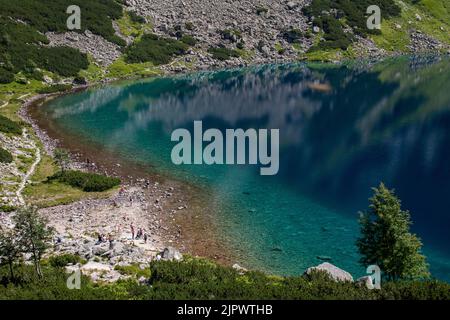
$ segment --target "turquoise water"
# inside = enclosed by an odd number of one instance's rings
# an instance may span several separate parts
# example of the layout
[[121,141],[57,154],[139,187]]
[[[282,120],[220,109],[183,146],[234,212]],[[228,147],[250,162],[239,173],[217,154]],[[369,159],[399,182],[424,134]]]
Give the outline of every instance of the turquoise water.
[[[318,264],[326,259],[358,276],[363,275],[366,268],[358,264],[359,257],[354,243],[358,235],[358,211],[367,209],[372,187],[383,181],[399,195],[405,208],[410,210],[414,224],[411,228],[422,238],[433,276],[450,281],[450,237],[448,233],[450,216],[450,58],[401,58],[373,64],[359,63],[343,66],[293,64],[264,66],[216,72],[211,72],[109,85],[56,99],[47,104],[42,112],[62,130],[80,137],[86,143],[100,144],[118,156],[143,163],[182,179],[205,185],[209,204],[216,212],[221,230],[240,257],[240,264],[280,274],[301,274],[307,267]],[[169,158],[174,144],[169,138],[173,130],[179,128],[192,129],[194,120],[202,120],[204,129],[211,128],[275,128],[280,129],[280,170],[277,176],[260,176],[258,166],[191,165],[175,167]]]

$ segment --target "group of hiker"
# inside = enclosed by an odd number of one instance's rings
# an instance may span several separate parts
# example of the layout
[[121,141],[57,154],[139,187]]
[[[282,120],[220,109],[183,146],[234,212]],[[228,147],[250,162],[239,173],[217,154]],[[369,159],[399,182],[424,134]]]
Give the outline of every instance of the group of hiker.
[[131,232],[132,240],[136,240],[143,239],[145,244],[146,242],[147,244],[148,237],[147,233],[143,231],[145,230],[141,228],[138,229],[136,233],[135,232],[135,228],[133,224],[133,222],[130,226]]

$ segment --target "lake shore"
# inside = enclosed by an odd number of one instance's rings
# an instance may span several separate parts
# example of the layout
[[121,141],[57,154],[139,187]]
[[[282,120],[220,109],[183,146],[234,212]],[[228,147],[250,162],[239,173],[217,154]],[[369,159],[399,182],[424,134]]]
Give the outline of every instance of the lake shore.
[[[60,131],[46,117],[40,117],[39,108],[50,98],[54,98],[60,95],[39,95],[26,100],[20,111],[21,117],[30,124],[43,146],[41,151],[51,155],[56,147],[65,148],[71,153],[71,167],[75,169],[121,177],[123,192],[115,190],[107,199],[85,198],[70,204],[41,209],[41,211],[64,236],[76,234],[80,239],[97,232],[107,234],[112,232],[125,239],[131,239],[130,223],[134,224],[136,228],[141,227],[149,231],[151,245],[148,254],[153,258],[167,247],[172,246],[184,254],[212,259],[227,266],[237,263],[215,227],[214,216],[204,200],[208,192],[200,187],[157,173],[149,166],[145,166],[116,156],[100,147],[85,144],[77,137],[72,137]],[[88,221],[96,220],[94,225],[85,224],[75,230],[70,226],[72,221],[66,217],[73,214],[78,218],[76,211],[83,216],[88,216]],[[84,90],[90,86],[75,88],[70,93]],[[95,225],[101,227],[95,230]]]

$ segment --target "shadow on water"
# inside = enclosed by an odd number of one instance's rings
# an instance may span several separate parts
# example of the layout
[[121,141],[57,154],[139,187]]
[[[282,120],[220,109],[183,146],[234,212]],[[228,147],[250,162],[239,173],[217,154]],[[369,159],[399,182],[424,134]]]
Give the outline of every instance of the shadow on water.
[[[60,98],[51,102],[41,111],[61,129],[83,137],[86,142],[102,143],[106,148],[124,157],[154,165],[162,171],[210,186],[210,202],[215,206],[224,234],[234,249],[241,253],[242,263],[282,274],[296,274],[326,258],[356,274],[363,274],[364,268],[358,265],[358,256],[354,243],[358,235],[357,212],[367,207],[372,188],[382,181],[397,191],[406,209],[410,210],[414,221],[413,230],[421,236],[435,276],[449,281],[450,261],[448,228],[450,224],[450,61],[446,58],[429,58],[401,58],[372,64],[356,63],[343,66],[294,64],[290,65],[273,65],[226,71],[202,73],[107,86]],[[176,127],[192,129],[194,120],[203,120],[204,131],[208,128],[280,128],[280,170],[277,176],[262,177],[255,166],[174,166],[169,158],[173,144],[169,136]]]

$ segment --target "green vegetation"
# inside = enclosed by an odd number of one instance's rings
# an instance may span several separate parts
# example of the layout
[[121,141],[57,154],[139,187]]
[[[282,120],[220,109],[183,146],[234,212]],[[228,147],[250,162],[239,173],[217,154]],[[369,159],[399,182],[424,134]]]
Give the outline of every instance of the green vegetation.
[[15,122],[11,121],[10,119],[0,115],[0,131],[5,133],[20,134],[22,133],[22,129],[20,125]]
[[57,164],[62,172],[64,173],[70,161],[70,157],[68,151],[64,149],[58,148],[57,147],[54,151],[54,154],[55,164]]
[[[446,44],[450,44],[450,39],[449,35],[450,29],[450,4],[448,1],[434,0],[428,0],[412,1],[402,1],[401,6],[402,10],[400,15],[382,21],[381,29],[382,35],[373,35],[371,36],[377,46],[389,51],[399,51],[403,52],[408,51],[407,45],[411,44],[408,32],[409,29],[413,29],[418,30],[437,39]],[[419,16],[420,20],[416,18]]]
[[128,14],[130,18],[133,23],[142,24],[146,23],[146,19],[143,17],[139,15],[132,11],[129,11]]
[[102,192],[110,189],[119,185],[121,181],[119,178],[110,177],[92,173],[88,173],[79,171],[70,170],[68,171],[63,171],[56,174],[49,178],[49,181],[55,180],[62,183],[69,185],[73,187],[78,188],[86,192]]
[[2,9],[2,15],[8,17],[26,22],[28,25],[42,33],[50,31],[55,32],[66,32],[67,28],[66,21],[68,17],[66,10],[71,5],[78,5],[83,13],[83,17],[80,32],[87,30],[99,35],[110,41],[123,46],[125,45],[124,40],[116,36],[111,20],[122,18],[122,6],[114,0],[92,0],[88,1],[80,0],[48,0],[44,1],[36,0],[24,0],[18,1],[0,0],[0,6]]
[[[88,68],[89,64],[86,54],[82,54],[79,50],[68,47],[51,47],[43,46],[49,43],[44,32],[67,32],[66,21],[68,17],[66,10],[69,5],[79,5],[83,13],[82,33],[88,29],[94,33],[103,36],[108,40],[123,46],[127,45],[124,40],[116,36],[112,24],[112,19],[119,19],[122,15],[122,6],[112,0],[75,1],[69,0],[51,0],[47,1],[31,0],[16,1],[0,0],[1,13],[0,20],[0,83],[10,83],[15,81],[26,84],[28,79],[42,80],[44,69],[66,77],[75,76],[82,70]],[[21,73],[17,78],[13,75]]]
[[9,213],[14,211],[17,209],[13,206],[7,205],[0,205],[0,211],[2,212]]
[[151,271],[149,266],[143,269],[142,270],[138,264],[131,264],[133,265],[122,266],[116,265],[114,269],[120,273],[124,275],[127,275],[134,276],[137,278],[144,277],[149,278],[151,275]]
[[391,280],[425,278],[429,276],[428,265],[425,260],[425,256],[421,254],[422,243],[416,235],[410,233],[409,229],[411,224],[410,216],[409,212],[401,209],[401,201],[395,196],[394,191],[388,189],[381,183],[379,187],[374,189],[374,195],[370,200],[369,211],[361,214],[360,220],[362,237],[357,240],[357,245],[362,257],[361,264],[365,266],[375,264],[379,266],[383,273],[384,277]]
[[116,21],[121,33],[127,37],[131,36],[135,38],[140,38],[143,34],[147,32],[151,32],[151,24],[146,22],[145,18],[137,15],[133,12],[125,11],[123,17]]
[[13,161],[13,157],[10,152],[0,147],[0,163],[11,163]]
[[2,84],[14,81],[10,74],[22,73],[17,82],[28,83],[24,77],[41,81],[43,76],[42,69],[57,73],[63,76],[75,76],[82,69],[87,68],[88,64],[87,57],[78,50],[67,47],[45,47],[40,45],[48,43],[46,37],[31,27],[0,16],[0,53],[0,65],[4,66],[0,70]]
[[181,41],[168,38],[164,38],[153,34],[147,34],[142,36],[141,40],[135,43],[125,50],[126,57],[125,60],[128,63],[137,63],[150,62],[156,65],[160,65],[169,63],[173,57],[184,54],[187,50],[189,46]]
[[50,257],[48,261],[49,265],[55,268],[62,268],[70,264],[74,265],[78,263],[85,264],[83,263],[87,262],[80,257],[76,255],[70,254],[62,254],[64,255],[59,255]]
[[26,186],[24,193],[27,203],[41,207],[47,207],[68,204],[83,199],[93,199],[106,198],[110,196],[114,189],[109,190],[105,192],[85,192],[80,189],[55,180],[48,180],[48,178],[56,174],[60,168],[56,166],[54,159],[42,153],[41,157],[41,161],[38,165],[34,174],[31,179],[34,182]]
[[401,12],[400,7],[396,4],[394,0],[363,0],[359,1],[343,0],[313,0],[309,6],[304,8],[304,13],[311,18],[314,17],[314,25],[320,27],[325,33],[324,37],[325,41],[314,47],[312,50],[334,49],[339,48],[344,50],[350,45],[353,40],[351,36],[344,32],[344,23],[352,29],[354,33],[365,37],[371,34],[380,34],[379,29],[371,30],[367,28],[366,23],[367,19],[366,12],[367,8],[371,5],[375,5],[379,6],[382,12],[382,18],[385,19],[392,17],[399,16]]
[[37,92],[40,94],[49,94],[67,91],[72,89],[72,86],[68,84],[56,84],[58,85],[54,85],[40,89]]
[[239,57],[239,55],[238,51],[231,49],[230,49],[223,47],[211,47],[207,50],[212,56],[214,59],[223,61],[228,60],[234,57]]
[[82,276],[80,290],[71,290],[67,288],[66,282],[68,276],[59,262],[57,267],[48,264],[42,265],[43,278],[35,277],[31,266],[21,264],[15,266],[15,279],[11,280],[7,266],[0,268],[0,299],[115,299],[149,300],[156,299],[243,299],[300,299],[304,300],[319,299],[365,299],[369,300],[378,299],[382,300],[401,299],[413,300],[418,299],[427,299],[446,300],[450,299],[450,285],[442,282],[431,281],[388,282],[383,284],[381,290],[368,290],[351,283],[338,283],[330,280],[326,274],[317,272],[307,276],[291,277],[281,277],[269,276],[260,272],[249,272],[241,274],[231,268],[222,266],[200,259],[189,259],[183,262],[152,262],[146,274],[149,284],[139,285],[136,280],[138,272],[144,272],[133,267],[123,268],[127,274],[136,275],[132,279],[111,284],[95,284],[86,277]]
[[299,29],[291,28],[282,32],[282,35],[285,40],[289,43],[297,43],[301,40],[303,36],[302,32]]
[[187,35],[183,35],[180,39],[180,41],[184,43],[189,46],[195,46],[197,42],[197,38],[196,40],[193,36]]
[[19,253],[29,253],[33,262],[35,271],[38,277],[42,279],[43,273],[42,274],[41,260],[43,255],[49,246],[49,242],[53,233],[53,229],[47,226],[47,221],[39,215],[36,208],[28,207],[19,209],[13,219],[15,229],[6,231],[2,230],[0,240],[2,251],[0,252],[0,256],[7,256],[11,274],[11,278],[14,279],[12,268],[12,264],[17,258]]

